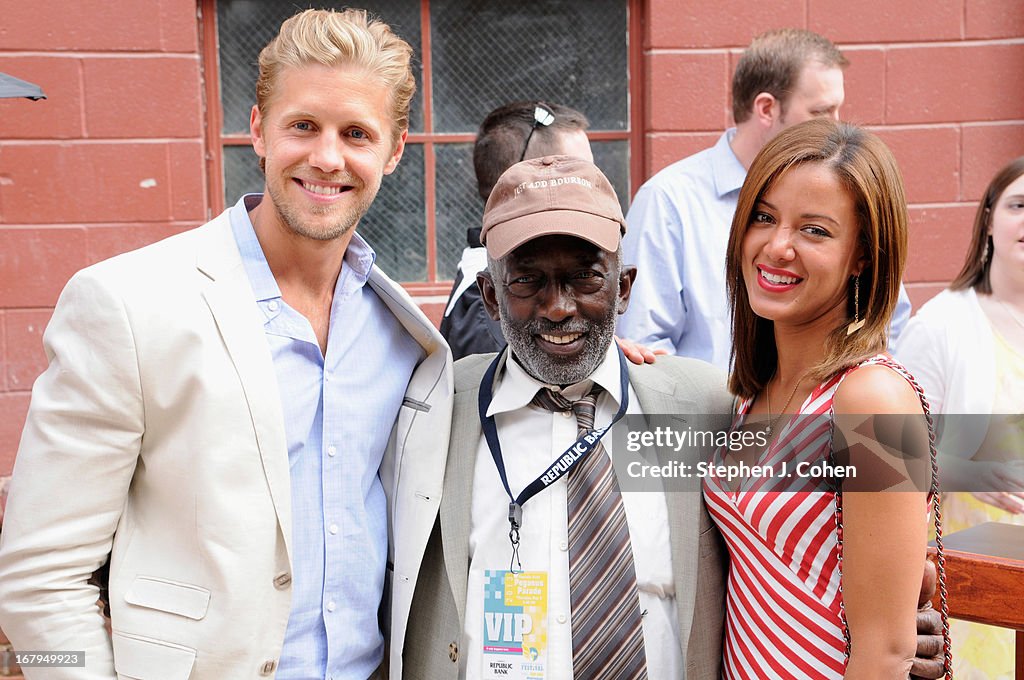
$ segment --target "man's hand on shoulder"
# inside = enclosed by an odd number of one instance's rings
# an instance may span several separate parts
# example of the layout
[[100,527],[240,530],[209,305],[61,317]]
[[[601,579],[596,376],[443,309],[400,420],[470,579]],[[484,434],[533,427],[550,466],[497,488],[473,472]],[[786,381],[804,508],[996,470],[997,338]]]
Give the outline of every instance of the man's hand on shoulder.
[[615,336],[616,341],[626,358],[632,363],[638,365],[642,365],[646,363],[655,363],[657,355],[668,355],[667,350],[661,349],[653,350],[646,346],[631,340]]

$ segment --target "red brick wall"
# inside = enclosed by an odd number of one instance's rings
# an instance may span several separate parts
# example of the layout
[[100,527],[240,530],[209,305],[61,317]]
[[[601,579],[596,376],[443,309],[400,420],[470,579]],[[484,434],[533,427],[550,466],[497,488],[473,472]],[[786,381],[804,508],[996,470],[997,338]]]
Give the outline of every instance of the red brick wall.
[[723,128],[731,124],[729,82],[737,56],[754,35],[773,28],[802,27],[824,34],[840,46],[851,62],[846,74],[846,102],[841,113],[844,119],[869,126],[891,146],[904,175],[911,216],[911,250],[905,282],[916,307],[940,290],[960,269],[977,200],[994,173],[1006,162],[1024,153],[1024,92],[1020,87],[1024,73],[1024,1],[1010,0],[778,0],[771,2],[724,0],[712,3],[683,3],[676,0],[647,0],[645,43],[646,166],[649,175],[676,160],[713,144]]
[[[202,63],[195,0],[80,0],[74,3],[34,3],[0,0],[0,70],[41,85],[50,98],[44,101],[0,100],[0,414],[0,477],[10,473],[32,382],[46,364],[39,339],[61,287],[76,269],[203,222],[210,204],[205,173]],[[1024,67],[1024,4],[1017,0],[725,0],[707,3],[672,0],[630,0],[644,5],[646,167],[649,173],[713,143],[729,120],[728,80],[737,55],[754,35],[774,27],[801,26],[827,34],[847,50],[850,60],[844,117],[876,128],[893,147],[905,173],[912,207],[912,254],[907,280],[916,303],[940,288],[957,270],[975,202],[994,170],[1011,157],[1024,153],[1024,97],[1019,88]],[[436,318],[442,305],[436,300],[424,307]]]
[[0,475],[9,474],[27,406],[31,384],[45,365],[40,338],[60,290],[74,270],[203,222],[208,204],[204,166],[202,87],[196,4],[185,0],[79,0],[74,3],[26,3],[19,0],[0,0],[0,70],[42,86],[48,100],[0,99],[0,419]]

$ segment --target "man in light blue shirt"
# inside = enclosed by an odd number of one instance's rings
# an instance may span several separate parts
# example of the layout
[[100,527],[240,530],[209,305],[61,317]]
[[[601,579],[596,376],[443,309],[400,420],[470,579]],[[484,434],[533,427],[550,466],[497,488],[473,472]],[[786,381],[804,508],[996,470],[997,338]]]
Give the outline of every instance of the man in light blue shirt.
[[[292,501],[292,606],[276,675],[279,680],[322,678],[361,680],[371,676],[383,661],[384,639],[379,622],[388,556],[388,507],[379,470],[414,371],[427,355],[425,349],[407,330],[369,282],[376,254],[354,229],[375,196],[383,175],[393,172],[404,148],[412,88],[408,44],[386,30],[368,50],[359,44],[381,28],[364,30],[353,13],[326,13],[282,27],[282,35],[261,52],[259,85],[275,85],[275,94],[259,98],[252,114],[251,135],[266,175],[266,196],[245,196],[231,213],[232,230],[259,308],[265,316],[264,331],[271,354],[284,416]],[[328,35],[318,40],[302,33],[314,27]],[[331,54],[327,64],[317,51]]]
[[349,243],[333,294],[326,353],[321,352],[309,321],[288,304],[281,293],[248,216],[263,197],[248,194],[229,212],[232,230],[258,305],[265,318],[264,330],[272,357],[284,419],[292,493],[292,607],[277,676],[280,680],[318,677],[367,678],[379,666],[384,642],[378,622],[387,555],[387,521],[385,497],[378,470],[413,370],[426,353],[409,334],[367,283],[376,254],[357,233]]
[[[806,30],[784,29],[757,36],[740,58],[732,82],[733,114],[737,126],[726,131],[714,146],[668,166],[645,183],[634,198],[627,216],[629,229],[623,243],[625,262],[639,265],[642,272],[634,285],[631,305],[618,323],[618,335],[669,353],[701,359],[728,370],[731,350],[731,320],[726,296],[725,253],[739,192],[750,164],[763,146],[784,128],[814,117],[827,116],[837,119],[844,99],[843,69],[849,62],[828,39]],[[891,330],[894,339],[910,316],[909,300],[902,288]]]

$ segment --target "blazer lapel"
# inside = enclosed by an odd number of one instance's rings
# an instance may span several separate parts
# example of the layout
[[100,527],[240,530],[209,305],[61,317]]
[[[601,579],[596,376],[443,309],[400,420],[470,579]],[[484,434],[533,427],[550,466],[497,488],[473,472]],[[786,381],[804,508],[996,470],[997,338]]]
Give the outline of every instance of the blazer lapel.
[[[664,494],[666,501],[670,534],[671,554],[675,585],[675,594],[678,617],[680,642],[685,650],[692,628],[698,580],[700,576],[698,571],[700,520],[703,510],[701,493],[688,491],[668,490]],[[670,415],[683,416],[694,411],[697,405],[672,393],[674,386],[667,381],[650,380],[650,370],[642,372],[630,366],[630,380],[644,415]]]
[[[441,530],[446,569],[459,616],[460,629],[464,626],[468,584],[469,558],[468,548],[472,507],[472,492],[478,448],[482,432],[479,415],[479,382],[492,360],[489,356],[474,363],[462,362],[459,368],[466,373],[458,377],[456,384],[471,384],[475,387],[456,391],[455,396],[450,446],[444,482],[444,501],[441,508]],[[502,371],[507,355],[505,351],[498,366],[498,374]]]
[[477,408],[478,390],[455,393],[452,433],[443,493],[444,501],[441,506],[441,532],[445,564],[459,616],[460,625],[464,622],[468,584],[469,555],[468,551],[472,500],[472,489],[477,451],[481,433]]
[[197,268],[208,280],[202,293],[213,315],[240,380],[245,394],[272,500],[275,507],[289,560],[291,555],[291,527],[290,480],[284,424],[279,392],[270,352],[264,337],[263,321],[254,302],[254,296],[239,254],[226,213],[209,225],[208,235],[197,257]]

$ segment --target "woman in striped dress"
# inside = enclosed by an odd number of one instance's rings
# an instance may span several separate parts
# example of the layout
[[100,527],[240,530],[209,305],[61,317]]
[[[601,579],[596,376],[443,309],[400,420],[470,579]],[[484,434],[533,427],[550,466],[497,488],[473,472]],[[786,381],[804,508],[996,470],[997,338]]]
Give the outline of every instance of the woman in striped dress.
[[[897,299],[907,246],[907,217],[901,179],[890,152],[876,136],[858,128],[828,120],[813,120],[787,129],[770,141],[754,160],[741,191],[728,247],[727,271],[733,315],[734,349],[730,388],[738,397],[738,422],[762,433],[765,446],[742,452],[722,452],[722,462],[756,465],[774,475],[735,480],[705,479],[706,503],[725,539],[730,555],[723,675],[727,678],[907,678],[915,651],[915,614],[926,549],[928,488],[932,469],[926,452],[919,461],[927,465],[915,488],[906,471],[880,485],[914,489],[903,493],[852,492],[850,482],[840,495],[821,483],[822,463],[832,462],[833,431],[850,441],[859,435],[843,425],[848,414],[908,414],[927,453],[927,434],[919,392],[907,373],[885,353],[887,327]],[[871,442],[881,435],[860,423],[861,447],[850,447],[862,489],[881,479],[868,462],[891,455]]]

